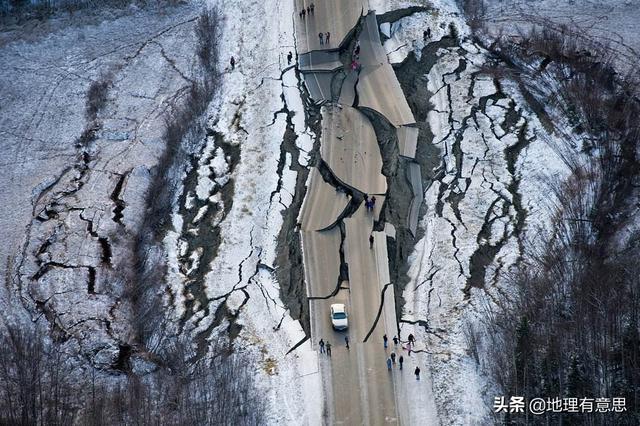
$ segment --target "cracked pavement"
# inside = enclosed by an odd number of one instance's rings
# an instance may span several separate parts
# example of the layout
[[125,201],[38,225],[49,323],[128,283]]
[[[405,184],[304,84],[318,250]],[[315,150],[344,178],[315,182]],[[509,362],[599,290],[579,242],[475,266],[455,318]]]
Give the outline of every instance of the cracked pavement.
[[[382,114],[378,119],[400,124],[411,124],[415,122],[378,36],[375,14],[369,12],[362,21],[364,28],[360,33],[355,21],[345,33],[346,39],[331,38],[341,45],[346,45],[356,38],[360,40],[364,69],[359,72],[352,71],[341,80],[334,79],[335,71],[331,74],[321,69],[315,71],[305,68],[305,82],[313,99],[326,104],[321,107],[322,127],[318,167],[312,167],[307,194],[299,218],[310,313],[312,345],[322,338],[334,346],[332,359],[322,357],[319,361],[326,395],[325,408],[331,423],[378,424],[384,421],[396,421],[402,423],[405,413],[397,408],[396,378],[390,377],[385,364],[386,352],[382,347],[382,335],[398,335],[394,287],[390,281],[386,232],[377,230],[385,227],[383,222],[378,223],[388,190],[387,178],[383,173],[382,153],[369,115],[363,114],[361,108],[375,110]],[[329,306],[333,303],[345,303],[350,316],[349,330],[343,332],[333,331],[329,319]],[[346,104],[334,103],[338,97],[317,91],[317,75],[339,85],[335,91]],[[308,34],[305,24],[301,22],[297,26],[298,51],[304,52],[313,43],[305,40]],[[371,211],[365,207],[364,196],[376,196],[376,205]],[[318,23],[325,12],[325,4],[316,5],[316,19]],[[344,347],[344,336],[349,336],[350,350]],[[327,11],[331,12],[334,2],[327,2]],[[355,2],[349,2],[344,8],[351,8]],[[418,194],[422,194],[420,180]]]

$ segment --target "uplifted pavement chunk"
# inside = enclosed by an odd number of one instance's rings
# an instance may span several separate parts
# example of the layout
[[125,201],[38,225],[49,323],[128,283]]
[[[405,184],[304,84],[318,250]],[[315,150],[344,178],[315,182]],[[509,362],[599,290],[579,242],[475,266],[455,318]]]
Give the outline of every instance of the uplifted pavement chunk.
[[344,106],[354,106],[355,97],[356,93],[355,88],[358,78],[358,72],[352,69],[347,75],[342,84],[341,91],[338,103]]
[[365,18],[363,27],[358,40],[360,43],[360,55],[359,62],[363,67],[382,65],[383,63],[387,63],[387,56],[385,50],[382,45],[379,35],[376,17],[374,13],[369,13]]
[[342,67],[343,65],[339,58],[339,55],[337,51],[313,51],[299,56],[299,60],[298,67],[301,72],[319,72],[334,71]]
[[348,204],[351,197],[342,192],[336,191],[336,189],[324,181],[320,173],[317,168],[313,167],[310,172],[310,181],[308,189],[300,214],[301,229],[304,231],[312,231],[324,229],[335,223]]
[[346,194],[338,192],[330,185],[325,182],[316,167],[311,169],[309,187],[300,213],[301,233],[304,265],[306,281],[310,292],[309,296],[324,297],[334,291],[337,285],[340,272],[340,255],[341,235],[338,227],[322,231],[317,231],[333,223],[348,204],[349,198]]
[[416,127],[402,126],[397,129],[398,145],[400,155],[405,157],[414,159],[416,152],[418,135],[419,129]]
[[358,107],[363,108],[367,108],[377,112],[384,116],[390,123],[396,127],[406,125],[415,124],[415,119],[404,96],[404,94],[392,68],[389,64],[385,64],[376,67],[364,68],[361,72],[357,87],[357,91],[359,99]]
[[381,172],[383,164],[374,129],[366,116],[356,109],[351,107],[330,106],[322,108],[322,128],[321,155],[336,177],[344,184],[367,194],[385,194],[387,189],[386,179]]
[[307,73],[303,74],[304,78],[304,82],[309,92],[311,98],[317,103],[321,103],[332,99],[331,86],[334,75],[333,73],[321,72],[315,72],[311,73]]
[[371,13],[365,19],[361,42],[361,63],[362,67],[357,86],[357,91],[359,100],[358,107],[371,109],[381,114],[396,127],[415,123],[415,119],[405,98],[401,87],[390,64],[388,63],[385,51],[380,42],[375,14]]
[[330,295],[337,287],[340,274],[340,252],[341,236],[339,227],[336,227],[329,230],[321,231],[301,231],[303,257],[305,276],[309,291],[308,297],[325,297]]

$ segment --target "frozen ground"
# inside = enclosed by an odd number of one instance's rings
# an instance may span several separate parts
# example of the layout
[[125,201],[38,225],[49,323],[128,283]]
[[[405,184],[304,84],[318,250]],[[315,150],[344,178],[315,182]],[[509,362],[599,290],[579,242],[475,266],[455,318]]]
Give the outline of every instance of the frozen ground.
[[[3,184],[0,217],[4,243],[0,251],[0,267],[19,271],[10,291],[19,294],[28,310],[12,304],[7,293],[0,300],[6,320],[43,314],[81,345],[81,351],[99,366],[110,367],[132,335],[127,300],[122,297],[131,253],[131,237],[137,233],[144,210],[144,195],[149,183],[149,172],[163,150],[164,111],[180,101],[196,71],[194,24],[202,4],[196,2],[165,10],[131,10],[118,16],[110,12],[81,15],[72,26],[66,18],[53,19],[40,27],[11,28],[1,34],[0,60],[5,65],[0,83],[3,99],[0,122],[6,152],[0,167]],[[320,407],[315,355],[307,341],[287,356],[287,352],[305,337],[299,322],[292,320],[279,298],[279,287],[274,276],[276,236],[282,224],[281,212],[290,204],[297,174],[288,167],[295,161],[306,163],[306,157],[280,151],[286,128],[302,134],[297,141],[303,149],[310,150],[295,70],[285,72],[287,51],[294,50],[290,2],[215,1],[225,16],[220,69],[223,73],[222,89],[210,107],[210,133],[191,180],[187,182],[173,221],[175,230],[165,238],[170,273],[167,306],[175,319],[176,329],[194,333],[200,341],[215,340],[219,335],[236,334],[235,347],[253,354],[258,381],[267,398],[269,423],[318,423]],[[85,111],[88,86],[103,75],[108,87],[105,105],[96,118],[88,118]],[[238,61],[234,71],[227,64],[232,54]],[[95,133],[87,145],[80,136]],[[207,252],[216,238],[216,254]],[[228,313],[215,321],[219,308]]]
[[[149,173],[162,150],[163,113],[184,95],[194,63],[194,22],[200,9],[187,4],[167,10],[131,10],[126,15],[116,16],[109,12],[89,14],[72,26],[66,19],[53,19],[40,27],[10,28],[3,32],[0,61],[4,64],[0,84],[3,100],[0,115],[0,133],[3,139],[4,155],[0,167],[3,185],[0,197],[0,224],[4,238],[0,253],[0,267],[5,271],[10,263],[17,275],[11,282],[34,317],[36,308],[68,334],[79,338],[84,354],[93,353],[95,363],[109,364],[118,353],[118,344],[130,339],[127,303],[121,301],[123,278],[118,268],[131,249],[125,236],[134,235],[139,224]],[[105,106],[94,119],[85,113],[88,87],[97,79],[107,83]],[[3,307],[4,312],[25,313],[17,306]]]
[[486,8],[485,16],[488,30],[493,34],[518,35],[519,31],[527,31],[533,23],[539,27],[546,26],[558,28],[564,24],[571,30],[600,46],[604,46],[617,52],[618,59],[622,65],[633,68],[637,64],[640,51],[640,2],[633,0],[539,0],[534,2],[523,0],[485,0]]
[[[293,2],[281,0],[274,2],[221,1],[218,6],[226,12],[221,55],[225,68],[220,96],[214,103],[215,112],[209,126],[216,136],[209,138],[199,161],[195,185],[185,187],[184,205],[179,206],[181,214],[174,222],[180,224],[167,238],[168,251],[181,253],[171,261],[173,304],[176,320],[201,339],[212,339],[228,330],[242,328],[234,341],[235,349],[252,353],[256,361],[258,380],[267,396],[270,424],[317,424],[320,420],[321,394],[316,355],[308,340],[289,353],[305,336],[300,324],[292,319],[280,298],[275,271],[277,237],[283,222],[282,212],[291,204],[295,190],[297,162],[306,165],[305,151],[310,150],[310,135],[305,123],[303,106],[293,62],[290,66],[286,58],[288,51],[295,52],[293,34]],[[191,236],[200,233],[210,237],[211,225],[218,228],[216,254],[203,257],[211,247]],[[285,151],[284,142],[287,131],[297,135],[300,155]],[[197,209],[212,209],[223,213],[212,218],[192,213]],[[235,71],[225,64],[232,55],[237,59]],[[199,268],[193,266],[193,259],[204,262]],[[234,149],[240,152],[233,165],[233,155]],[[200,224],[199,215],[211,219]],[[228,312],[224,318],[218,314],[224,311]]]
[[[420,225],[424,233],[409,258],[409,282],[404,292],[403,335],[412,331],[418,338],[424,361],[430,370],[440,421],[445,424],[491,424],[490,404],[496,391],[490,380],[480,373],[487,361],[480,347],[477,362],[471,350],[469,329],[480,330],[479,324],[508,296],[509,288],[504,285],[503,276],[517,262],[527,243],[542,230],[549,213],[548,183],[561,180],[567,170],[554,147],[559,146],[556,136],[547,132],[519,93],[517,86],[507,81],[494,82],[493,77],[481,71],[489,56],[465,37],[470,32],[450,2],[436,13],[421,12],[401,19],[390,25],[386,51],[394,62],[401,63],[411,51],[421,64],[416,68],[398,67],[398,73],[415,72],[417,80],[425,83],[430,105],[415,116],[426,115],[427,126],[433,134],[433,144],[439,148],[439,160],[434,170],[423,170],[423,175],[434,176],[425,191],[426,212]],[[447,37],[450,22],[454,24],[462,38],[462,43],[452,43]],[[407,91],[410,105],[420,105],[420,100]],[[424,43],[423,30],[430,27],[433,35]]]
[[[4,243],[0,248],[0,269],[17,272],[0,291],[0,305],[6,322],[42,314],[79,342],[80,349],[98,365],[109,366],[119,354],[119,344],[130,340],[129,308],[123,294],[122,268],[131,252],[129,237],[139,228],[150,171],[163,149],[163,113],[183,97],[195,67],[193,26],[200,6],[190,3],[167,10],[132,10],[117,16],[110,12],[87,14],[70,24],[66,19],[0,31],[0,60],[4,65],[0,80],[0,130],[6,151],[1,162],[0,223]],[[308,341],[287,353],[305,337],[300,324],[292,319],[281,300],[275,275],[276,239],[283,222],[281,213],[292,203],[298,167],[306,166],[315,135],[307,128],[297,74],[287,63],[286,53],[294,50],[291,1],[222,0],[216,3],[226,15],[221,59],[222,89],[209,109],[209,136],[192,174],[188,175],[173,220],[175,228],[165,239],[170,275],[167,305],[178,329],[193,333],[202,343],[229,332],[237,349],[251,354],[269,405],[269,423],[318,424],[321,393],[316,355]],[[426,212],[420,221],[423,233],[409,258],[411,280],[404,293],[405,308],[402,326],[403,335],[413,332],[419,338],[417,358],[432,381],[441,424],[487,424],[487,401],[496,395],[490,382],[479,373],[464,330],[485,317],[507,292],[499,274],[513,265],[531,233],[538,232],[546,219],[544,182],[561,178],[566,170],[552,147],[558,145],[529,109],[516,88],[505,81],[499,86],[479,71],[487,57],[468,40],[459,47],[442,42],[452,21],[463,37],[469,33],[453,1],[441,0],[431,3],[437,12],[418,12],[390,24],[385,45],[391,62],[401,64],[412,51],[424,62],[424,79],[431,106],[425,117],[440,153],[432,184],[425,189]],[[550,16],[557,23],[572,21],[592,37],[610,41],[624,58],[633,59],[638,49],[638,3],[627,1],[511,1],[490,2],[487,14],[490,26],[514,30],[513,22],[537,22]],[[103,78],[108,84],[105,107],[94,117],[86,117],[86,95],[91,82]],[[370,0],[370,6],[379,13],[423,3]],[[410,408],[419,419],[423,395],[407,393]],[[284,140],[292,137],[300,152],[285,147]],[[433,30],[427,44],[421,36],[426,26]],[[227,66],[231,54],[238,60],[235,71]],[[87,145],[80,136],[94,133]],[[426,58],[419,56],[426,44]]]

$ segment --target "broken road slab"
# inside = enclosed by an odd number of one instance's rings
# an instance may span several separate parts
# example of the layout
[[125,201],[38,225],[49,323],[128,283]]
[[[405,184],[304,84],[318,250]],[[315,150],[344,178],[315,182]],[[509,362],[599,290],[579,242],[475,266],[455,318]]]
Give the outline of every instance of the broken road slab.
[[404,125],[408,125],[415,124],[415,119],[407,103],[399,83],[390,64],[385,64],[374,67],[363,67],[357,85],[357,92],[359,100],[358,105],[361,108],[366,108],[376,112],[385,117],[393,126],[398,127]]
[[354,106],[356,96],[356,92],[355,88],[358,78],[358,72],[354,70],[350,70],[347,75],[342,84],[340,96],[338,103],[343,106]]
[[331,84],[335,73],[320,72],[320,73],[312,72],[314,73],[303,73],[304,81],[310,96],[316,104],[332,100],[331,89]]
[[337,70],[343,66],[342,62],[341,62],[337,51],[313,51],[308,53],[300,55],[299,60],[298,67],[301,72],[329,72]]
[[382,159],[373,127],[365,115],[356,109],[351,107],[330,106],[322,108],[322,130],[321,153],[323,159],[329,166],[336,177],[344,184],[366,194],[386,194],[387,186],[386,180],[382,172]]
[[302,239],[303,259],[305,266],[305,278],[311,290],[309,297],[326,297],[333,293],[337,287],[340,274],[340,252],[341,238],[340,229],[336,227],[325,231],[301,231]]
[[397,129],[398,144],[399,152],[401,156],[413,159],[415,158],[418,136],[419,129],[417,127],[407,126],[402,126]]
[[380,42],[375,14],[371,13],[365,18],[361,46],[361,70],[357,85],[358,107],[372,110],[382,115],[395,127],[406,125],[415,124],[415,119],[406,99],[393,69],[387,60],[386,52]]
[[350,201],[350,196],[342,192],[337,191],[334,187],[324,181],[320,173],[317,168],[313,167],[310,173],[310,180],[308,192],[300,213],[301,230],[306,231],[315,231],[324,229],[335,223]]

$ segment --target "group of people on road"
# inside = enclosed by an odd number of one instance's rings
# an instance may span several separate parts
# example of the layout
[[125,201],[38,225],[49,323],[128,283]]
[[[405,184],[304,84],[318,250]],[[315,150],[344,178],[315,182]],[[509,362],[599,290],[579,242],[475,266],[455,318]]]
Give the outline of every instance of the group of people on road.
[[402,370],[403,368],[404,358],[401,354],[398,358],[395,352],[392,352],[389,356],[386,361],[388,370],[392,370],[392,366],[396,364],[396,357],[398,361],[399,369]]
[[326,344],[322,338],[321,338],[318,344],[319,346],[319,351],[322,355],[322,353],[326,353],[329,358],[331,355],[331,350],[332,346],[330,342],[326,342]]
[[299,15],[299,16],[301,19],[305,19],[308,15],[309,17],[314,15],[315,6],[312,2],[310,5],[305,8],[304,7],[300,10]]
[[[306,17],[310,17],[314,16],[315,5],[312,3],[305,8],[302,8],[299,13],[299,16],[303,21]],[[319,32],[318,36],[320,45],[330,45],[330,38],[331,34],[327,31],[328,32]]]
[[[369,198],[368,194],[364,194],[365,208],[366,206],[367,211],[373,211],[373,210],[375,206],[376,198],[377,197],[373,196]],[[371,233],[369,237],[369,246],[371,250],[373,247],[374,241],[374,237],[372,233]]]
[[[391,371],[393,366],[396,365],[396,357],[399,365],[399,370],[403,370],[404,357],[401,354],[398,358],[394,350],[387,358],[386,364],[389,371]],[[407,347],[402,346],[403,349],[408,349],[408,355],[410,356],[411,352],[411,348],[415,345],[415,338],[413,334],[409,334],[408,339],[408,343]],[[385,333],[383,336],[383,344],[385,351],[388,347],[388,338]],[[416,366],[414,373],[416,377],[416,380],[420,380],[420,370],[419,366]],[[394,349],[400,343],[400,339],[396,336],[393,337]]]
[[[332,352],[331,351],[332,346],[330,342],[326,342],[321,338],[319,342],[318,341],[319,351],[321,354],[325,352],[327,356],[331,357]],[[348,336],[345,336],[344,339],[346,347],[346,349],[350,349]]]
[[330,32],[325,32],[327,33],[320,32],[319,35],[319,39],[320,45],[325,45],[323,44],[329,45],[330,43]]
[[[394,350],[388,356],[386,360],[386,364],[389,371],[397,364],[399,366],[399,370],[403,370],[404,358],[402,354],[397,356]],[[326,342],[321,338],[318,343],[319,351],[321,354],[325,354],[330,358],[332,354],[332,346],[330,342]],[[409,334],[407,347],[402,346],[402,348],[408,350],[409,357],[411,353],[411,349],[415,344],[415,338],[413,334]],[[389,343],[389,339],[385,333],[383,336],[383,344],[385,351],[388,349]],[[400,339],[395,335],[392,339],[394,346],[397,351],[397,346],[401,343]],[[416,380],[420,380],[420,370],[419,366],[416,366],[414,373]],[[345,336],[344,339],[347,350],[350,349],[348,336]]]

